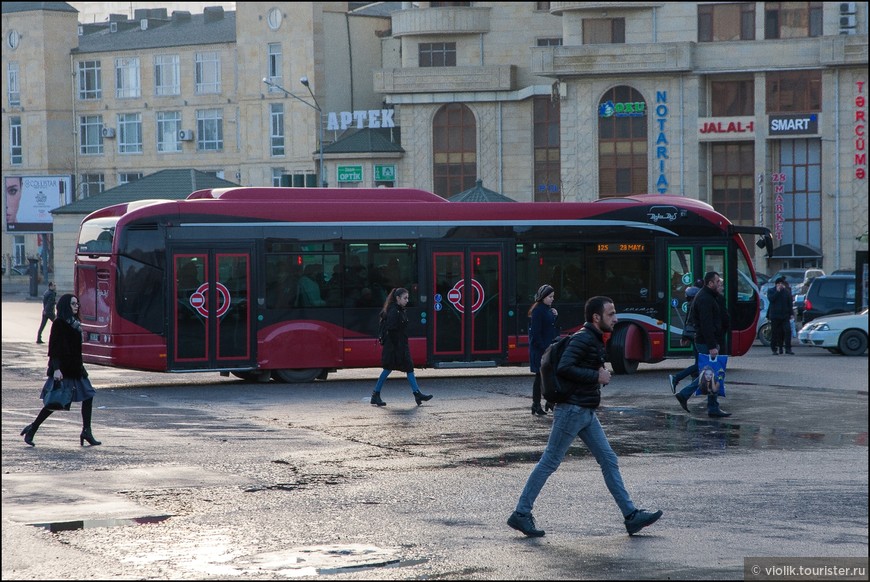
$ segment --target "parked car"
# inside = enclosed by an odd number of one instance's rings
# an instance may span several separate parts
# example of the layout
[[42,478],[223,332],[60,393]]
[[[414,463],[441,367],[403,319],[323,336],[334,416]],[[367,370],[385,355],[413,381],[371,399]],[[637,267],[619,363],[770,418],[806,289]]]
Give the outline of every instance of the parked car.
[[767,317],[767,311],[769,306],[769,302],[765,294],[761,294],[761,307],[757,327],[757,339],[766,347],[770,347],[772,333],[770,320]]
[[793,302],[793,312],[795,315],[796,321],[802,321],[803,314],[804,308],[805,296],[804,294],[794,295]]
[[796,295],[800,294],[805,295],[808,290],[810,285],[815,278],[826,275],[824,271],[820,269],[807,269],[805,273],[804,278],[798,286],[792,286],[792,294]]
[[807,269],[800,268],[796,269],[783,269],[777,272],[766,282],[762,285],[760,289],[762,296],[766,297],[769,289],[775,285],[775,281],[781,276],[784,276],[789,285],[792,289],[792,294],[796,293],[795,288],[803,282]]
[[868,310],[866,309],[859,314],[844,314],[832,316],[820,317],[804,326],[798,334],[798,339],[801,345],[824,348],[831,352],[851,356],[859,356],[867,352],[868,342]]
[[856,278],[848,275],[832,275],[817,277],[812,283],[803,301],[802,320],[804,325],[819,317],[841,313],[851,313],[855,311],[856,288]]

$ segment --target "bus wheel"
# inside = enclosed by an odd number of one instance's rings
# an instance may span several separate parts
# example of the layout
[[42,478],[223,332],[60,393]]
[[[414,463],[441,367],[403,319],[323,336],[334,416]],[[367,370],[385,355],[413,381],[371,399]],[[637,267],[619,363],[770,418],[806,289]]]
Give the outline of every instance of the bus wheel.
[[323,374],[323,370],[319,368],[311,368],[309,369],[289,369],[273,370],[272,374],[276,381],[288,383],[306,383],[311,382]]
[[269,371],[254,371],[250,372],[230,372],[236,377],[249,382],[258,382],[263,383],[267,382],[271,379],[271,375]]
[[634,374],[638,368],[638,361],[629,359],[625,357],[627,340],[630,325],[624,325],[616,330],[611,337],[608,346],[608,355],[615,374]]
[[758,334],[758,338],[764,347],[770,347],[772,333],[771,326],[770,322],[766,322],[760,327]]

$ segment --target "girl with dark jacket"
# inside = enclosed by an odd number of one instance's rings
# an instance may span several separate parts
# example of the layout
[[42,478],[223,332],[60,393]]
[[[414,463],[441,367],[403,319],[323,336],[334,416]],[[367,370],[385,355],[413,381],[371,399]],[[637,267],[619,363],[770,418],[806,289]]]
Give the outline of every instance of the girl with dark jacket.
[[384,321],[387,332],[382,351],[382,364],[383,370],[378,380],[371,397],[371,405],[386,406],[386,402],[381,399],[380,394],[382,387],[392,370],[405,371],[418,407],[422,402],[430,400],[433,396],[421,393],[414,374],[413,363],[411,358],[407,333],[408,317],[405,309],[409,300],[409,291],[404,288],[395,288],[389,294],[380,313],[380,319]]
[[[79,302],[77,297],[71,294],[64,294],[57,303],[57,317],[51,327],[48,350],[49,361],[47,373],[48,379],[40,395],[41,399],[55,380],[72,385],[73,402],[82,402],[82,431],[80,435],[80,446],[86,441],[93,446],[102,444],[93,437],[91,429],[91,420],[95,391],[90,382],[83,365],[82,352],[83,337],[79,317]],[[36,419],[21,432],[26,443],[31,446],[35,446],[33,439],[40,425],[52,414],[53,410],[43,407]]]
[[535,300],[528,313],[531,319],[529,329],[529,347],[530,369],[535,375],[533,386],[533,403],[531,409],[533,415],[546,415],[546,411],[541,406],[541,379],[539,374],[541,358],[544,352],[550,344],[559,334],[555,323],[559,312],[551,306],[555,298],[555,290],[551,285],[543,284],[536,293]]

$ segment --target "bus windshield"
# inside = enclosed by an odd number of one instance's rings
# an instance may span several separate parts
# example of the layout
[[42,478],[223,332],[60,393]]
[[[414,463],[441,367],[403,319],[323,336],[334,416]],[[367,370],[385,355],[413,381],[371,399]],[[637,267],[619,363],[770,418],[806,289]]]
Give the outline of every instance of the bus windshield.
[[106,217],[86,221],[82,224],[77,247],[78,253],[91,255],[102,254],[110,254],[112,250],[112,244],[114,239],[115,227],[120,217]]

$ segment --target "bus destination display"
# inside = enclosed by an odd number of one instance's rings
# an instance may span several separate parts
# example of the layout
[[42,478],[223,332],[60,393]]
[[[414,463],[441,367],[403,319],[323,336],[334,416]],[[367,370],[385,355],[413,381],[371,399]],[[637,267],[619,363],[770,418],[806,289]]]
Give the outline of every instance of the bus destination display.
[[595,246],[598,253],[638,253],[646,251],[646,243],[599,243]]

